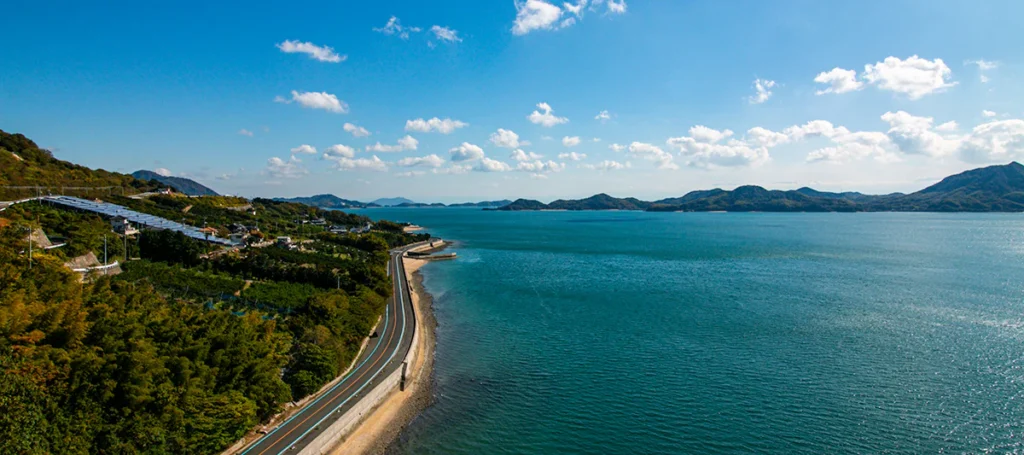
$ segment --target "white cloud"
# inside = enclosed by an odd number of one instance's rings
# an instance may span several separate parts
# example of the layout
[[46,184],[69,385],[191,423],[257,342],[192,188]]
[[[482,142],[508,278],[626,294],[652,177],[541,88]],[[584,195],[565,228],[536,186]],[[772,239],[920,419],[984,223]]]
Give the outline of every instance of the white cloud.
[[477,160],[484,157],[484,152],[482,148],[473,144],[464,141],[460,146],[453,148],[449,150],[451,161],[456,162]]
[[326,149],[323,158],[330,159],[342,157],[347,158],[353,158],[355,155],[355,149],[351,147],[341,144],[337,144],[331,146]]
[[659,169],[678,169],[678,165],[674,164],[672,155],[662,150],[661,148],[648,143],[632,142],[628,148],[628,153],[635,156],[654,162]]
[[289,53],[303,53],[309,55],[310,58],[323,62],[339,63],[346,60],[347,56],[337,54],[331,47],[323,46],[318,46],[310,42],[302,42],[295,40],[287,40],[276,45],[282,52]]
[[272,157],[267,161],[267,165],[264,173],[275,178],[298,178],[308,174],[308,171],[299,164],[300,162],[297,158],[292,157],[287,161],[277,157]]
[[754,82],[755,94],[748,99],[751,104],[760,104],[765,102],[771,97],[773,93],[771,89],[776,86],[776,82],[772,80],[766,80],[758,78]]
[[243,128],[238,131],[238,134],[241,135],[251,137],[253,136],[253,132]]
[[785,143],[789,141],[789,137],[785,134],[776,132],[758,126],[752,128],[747,131],[745,139],[750,143],[756,146],[772,148],[777,145]]
[[766,146],[754,146],[745,141],[734,139],[727,139],[735,133],[727,129],[721,131],[699,125],[689,129],[690,136],[669,138],[666,144],[679,150],[681,154],[687,157],[689,165],[708,168],[715,167],[724,167],[747,166],[760,164],[769,160],[769,154]]
[[549,160],[545,162],[538,160],[530,161],[519,162],[516,168],[519,171],[541,174],[541,173],[558,172],[564,170],[565,164]]
[[371,134],[368,130],[363,127],[350,123],[345,123],[343,126],[344,131],[351,133],[355,137],[366,137]]
[[336,168],[340,170],[366,170],[378,172],[385,172],[388,168],[387,163],[383,161],[375,155],[370,158],[360,158],[356,159],[341,157],[336,162]]
[[514,131],[499,128],[496,132],[491,134],[490,140],[494,145],[505,148],[510,148],[512,149],[520,147],[522,145],[519,140],[519,137]]
[[621,153],[622,152],[628,147],[625,146],[617,143],[613,143],[609,145],[609,149],[613,150],[612,151]]
[[573,14],[578,17],[581,17],[584,9],[587,5],[587,0],[579,0],[578,3],[574,4],[567,2],[563,3],[564,9],[568,12]]
[[951,155],[957,150],[960,142],[959,138],[943,136],[932,129],[934,119],[930,117],[920,117],[914,116],[904,111],[888,112],[882,115],[881,119],[891,125],[887,134],[889,138],[903,153],[914,154],[921,154],[936,157],[942,157]]
[[510,156],[513,160],[521,162],[524,161],[531,161],[538,160],[543,157],[543,156],[533,152],[526,152],[521,149],[513,150]]
[[959,150],[962,159],[969,162],[979,163],[1004,162],[1024,159],[1024,120],[1018,119],[1007,119],[994,121],[976,126],[968,137],[964,139]]
[[945,132],[953,132],[957,130],[960,126],[954,121],[948,121],[936,127],[936,131]]
[[601,162],[596,164],[584,164],[580,167],[587,169],[603,171],[620,170],[629,168],[631,166],[629,162],[623,163],[611,160],[605,160]]
[[292,96],[291,101],[280,96],[275,97],[274,101],[280,103],[289,104],[294,101],[306,108],[321,109],[336,113],[348,113],[349,108],[347,104],[339,100],[335,95],[324,92],[300,92],[292,90],[291,94]]
[[877,85],[880,89],[887,90],[907,95],[909,99],[916,100],[926,95],[941,92],[958,84],[947,80],[951,77],[951,70],[941,59],[929,60],[914,55],[905,60],[890,56],[881,62],[866,65],[862,78],[870,84]]
[[576,161],[580,161],[586,158],[587,156],[586,154],[573,152],[563,153],[558,155],[558,158],[564,160]]
[[821,84],[829,84],[828,88],[816,92],[817,96],[830,93],[841,94],[862,89],[864,84],[856,79],[856,70],[848,70],[837,67],[829,71],[820,73],[815,77],[814,81]]
[[427,172],[416,170],[411,170],[413,171],[409,171],[396,173],[394,175],[398,177],[402,177],[406,178],[420,176],[425,174]]
[[396,163],[400,166],[407,167],[421,167],[440,168],[446,161],[434,153],[423,157],[409,157],[401,159]]
[[316,154],[317,152],[316,148],[306,144],[304,144],[297,147],[291,149],[291,154]]
[[401,25],[399,19],[393,15],[383,28],[373,28],[374,31],[388,35],[396,35],[404,40],[408,39],[411,33],[417,33],[422,30],[418,27],[406,27]]
[[172,176],[173,174],[169,169],[165,168],[157,168],[152,171],[157,174],[165,177]]
[[469,124],[458,120],[453,120],[449,118],[441,119],[435,117],[428,120],[420,118],[413,120],[407,120],[405,127],[405,131],[420,132],[424,133],[433,132],[438,132],[444,134],[449,134],[460,128],[467,126]]
[[559,124],[567,123],[569,120],[564,117],[554,116],[552,107],[545,102],[537,103],[537,108],[541,111],[535,110],[527,117],[530,122],[549,128]]
[[604,122],[611,119],[611,116],[608,110],[602,110],[594,117],[596,121],[597,120]]
[[463,40],[457,36],[457,31],[450,28],[436,25],[431,27],[430,31],[436,35],[437,39],[448,42],[460,42]]
[[557,28],[557,24],[563,13],[559,7],[542,0],[527,0],[524,2],[515,2],[517,13],[512,29],[513,35],[524,35],[535,30],[551,30]]
[[471,167],[470,165],[463,165],[453,164],[448,167],[444,168],[436,168],[431,171],[436,174],[449,175],[454,175],[465,174],[470,171]]
[[477,165],[474,169],[475,171],[484,172],[506,172],[512,170],[511,166],[507,163],[485,157],[482,157]]
[[562,138],[562,144],[566,147],[574,147],[580,144],[581,140],[580,137],[576,136],[571,137],[567,136]]
[[624,14],[627,9],[627,5],[625,0],[607,0],[607,4],[608,12],[614,14]]
[[416,150],[418,146],[418,140],[408,135],[398,140],[396,145],[385,145],[378,142],[375,144],[370,146],[366,146],[366,150],[369,151],[383,153],[398,152]]
[[975,65],[978,67],[979,77],[980,82],[985,83],[989,82],[989,78],[986,73],[999,67],[999,63],[994,61],[988,61],[981,59],[977,60],[973,60],[965,61],[965,65]]
[[983,110],[981,113],[983,117],[987,118],[991,118],[996,116],[998,115],[996,112],[988,110]]

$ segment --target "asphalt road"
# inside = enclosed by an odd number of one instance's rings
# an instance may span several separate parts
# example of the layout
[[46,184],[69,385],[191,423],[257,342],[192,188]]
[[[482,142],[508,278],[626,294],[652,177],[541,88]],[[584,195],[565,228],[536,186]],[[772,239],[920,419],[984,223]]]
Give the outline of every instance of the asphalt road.
[[370,340],[353,369],[340,381],[318,398],[310,402],[280,425],[238,454],[242,455],[276,455],[284,453],[296,453],[318,436],[391,373],[400,368],[411,346],[415,324],[410,293],[405,277],[404,267],[401,258],[404,252],[421,244],[414,244],[390,251],[389,270],[394,288],[392,298],[388,300],[384,318],[377,328],[378,336]]

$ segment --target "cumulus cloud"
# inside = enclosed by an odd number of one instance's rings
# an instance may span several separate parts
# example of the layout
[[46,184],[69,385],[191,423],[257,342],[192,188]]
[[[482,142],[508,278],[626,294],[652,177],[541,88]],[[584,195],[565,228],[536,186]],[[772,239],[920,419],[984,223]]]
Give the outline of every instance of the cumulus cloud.
[[345,123],[343,126],[343,130],[350,133],[355,137],[366,137],[371,134],[368,130],[363,127],[350,123]]
[[306,144],[304,144],[297,147],[291,149],[291,154],[316,154],[317,152],[316,148]]
[[881,119],[891,125],[887,133],[888,138],[903,152],[910,154],[921,154],[936,157],[948,156],[954,153],[959,145],[959,138],[943,136],[931,128],[935,120],[931,117],[920,117],[912,115],[904,111],[888,112],[882,115]]
[[728,167],[756,165],[767,161],[770,157],[766,146],[753,146],[745,141],[734,139],[729,139],[734,133],[728,129],[719,131],[702,125],[691,127],[689,136],[669,138],[666,143],[671,147],[678,149],[681,154],[687,158],[687,165],[702,167]]
[[450,28],[436,25],[433,25],[430,30],[435,35],[437,39],[447,42],[453,43],[462,41],[463,40],[457,36],[457,31]]
[[530,122],[549,128],[559,124],[567,123],[569,120],[564,117],[559,117],[554,115],[551,106],[544,102],[536,104],[539,110],[535,110],[527,117]]
[[471,161],[480,159],[484,157],[484,150],[478,146],[464,141],[462,144],[449,150],[451,161],[456,162]]
[[396,163],[400,166],[405,167],[419,167],[440,168],[446,161],[434,153],[423,157],[409,157],[401,159]]
[[453,120],[449,118],[441,119],[435,117],[428,120],[420,118],[413,120],[407,120],[405,127],[406,131],[427,133],[430,132],[438,132],[444,134],[449,134],[460,128],[467,126],[469,124],[458,120]]
[[959,125],[954,121],[949,121],[944,123],[937,126],[935,131],[946,132],[953,132],[959,129]]
[[983,117],[988,118],[996,117],[998,115],[996,112],[989,110],[983,110],[981,113]]
[[604,122],[611,119],[611,115],[608,110],[602,110],[594,117],[596,121],[597,120]]
[[586,158],[587,156],[586,154],[573,152],[563,153],[558,155],[558,158],[564,160],[576,161],[580,161]]
[[562,138],[562,144],[566,147],[575,147],[581,143],[580,137],[576,136],[571,137],[567,136]]
[[758,126],[748,130],[745,137],[747,141],[756,146],[769,148],[785,143],[789,141],[788,135],[781,133],[772,131],[762,127]]
[[395,173],[394,175],[398,177],[404,177],[404,178],[420,176],[425,174],[427,172],[423,171],[414,170],[410,171]]
[[331,47],[325,46],[319,46],[309,42],[301,42],[297,40],[287,40],[276,45],[283,53],[302,53],[306,54],[311,58],[323,62],[337,63],[346,60],[347,56],[337,54]]
[[251,137],[253,136],[253,132],[243,128],[238,131],[238,134],[241,135]]
[[549,160],[545,162],[545,161],[536,160],[534,161],[527,161],[519,162],[516,168],[517,171],[529,172],[539,174],[554,172],[559,172],[565,169],[565,164]]
[[485,157],[482,156],[477,166],[472,169],[481,172],[506,172],[512,170],[511,166],[507,163]]
[[383,161],[375,155],[370,158],[360,158],[356,159],[341,157],[336,162],[336,168],[340,170],[365,170],[379,172],[385,172],[388,168],[387,163]]
[[520,147],[519,136],[513,131],[500,128],[495,132],[490,135],[490,142],[499,147],[514,149]]
[[335,95],[324,92],[299,92],[293,90],[291,93],[292,97],[290,100],[279,96],[275,97],[274,101],[280,103],[289,104],[293,102],[297,103],[305,108],[320,109],[336,113],[348,113],[349,109],[348,105],[338,99]]
[[159,175],[166,177],[171,176],[173,175],[171,171],[169,169],[165,168],[155,168],[153,172]]
[[617,161],[609,160],[605,160],[601,162],[596,164],[584,164],[580,166],[583,168],[593,170],[605,171],[620,170],[630,168],[631,166],[630,162],[622,163]]
[[323,158],[326,159],[343,158],[353,158],[355,155],[355,149],[351,147],[341,144],[337,144],[331,146],[326,149]]
[[367,151],[379,152],[381,153],[398,152],[416,150],[418,146],[418,140],[408,135],[398,140],[396,145],[385,145],[378,142],[376,144],[366,147]]
[[627,149],[627,146],[616,143],[613,143],[609,145],[609,149],[615,152],[619,152],[620,153]]
[[[616,14],[624,14],[627,9],[627,5],[625,0],[607,0],[607,9],[609,13]],[[595,4],[599,4],[601,3],[595,0]]]
[[521,149],[513,150],[510,156],[513,160],[521,162],[526,161],[531,161],[538,160],[543,157],[543,156],[533,152],[526,152]]
[[951,70],[941,59],[929,60],[914,55],[905,60],[891,56],[873,65],[866,65],[863,76],[864,80],[870,84],[876,85],[881,89],[907,95],[910,99],[915,100],[930,94],[941,92],[958,84],[947,80],[951,77]]
[[768,80],[757,78],[754,82],[755,94],[748,99],[751,104],[760,104],[766,102],[774,93],[770,90],[776,86],[776,82],[772,80]]
[[559,7],[542,0],[527,0],[524,2],[515,2],[517,13],[512,29],[513,35],[524,35],[536,30],[551,30],[557,28],[559,20],[564,12]]
[[277,157],[273,157],[268,160],[264,173],[275,178],[298,178],[307,175],[308,171],[300,165],[300,161],[293,156],[287,161]]
[[820,73],[815,77],[814,81],[821,84],[829,84],[828,88],[816,92],[817,96],[830,93],[841,94],[862,89],[864,84],[856,79],[856,70],[848,70],[837,67],[829,71]]
[[674,163],[672,155],[666,152],[659,147],[653,145],[648,143],[632,142],[628,148],[628,153],[632,155],[646,160],[655,162],[657,168],[662,169],[678,169],[678,165]]
[[976,126],[962,142],[960,149],[961,158],[968,162],[979,163],[1005,162],[1024,159],[1024,120],[1018,119],[1009,119],[994,121]]
[[400,21],[397,17],[392,16],[383,28],[373,28],[374,31],[390,36],[394,35],[404,40],[408,39],[411,33],[417,33],[422,30],[418,27],[406,27],[401,25]]

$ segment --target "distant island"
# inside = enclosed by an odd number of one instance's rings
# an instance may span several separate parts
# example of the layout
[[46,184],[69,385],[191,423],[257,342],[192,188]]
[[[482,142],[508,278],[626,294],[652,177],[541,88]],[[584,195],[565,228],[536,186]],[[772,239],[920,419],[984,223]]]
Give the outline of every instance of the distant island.
[[362,208],[375,207],[380,207],[375,203],[365,203],[357,201],[344,199],[330,194],[321,194],[307,197],[280,198],[274,198],[273,201],[284,202],[291,202],[304,204],[309,206],[327,209]]
[[217,192],[191,179],[182,177],[166,176],[147,170],[138,170],[130,175],[137,179],[155,181],[166,185],[183,194],[190,196],[220,196]]
[[417,203],[407,198],[401,197],[395,197],[391,198],[380,198],[373,201],[370,203],[380,206],[384,207],[399,206],[403,204],[415,204]]
[[896,193],[884,195],[868,195],[856,192],[831,193],[819,191],[806,187],[795,190],[768,190],[759,186],[741,186],[731,191],[719,189],[694,191],[680,197],[647,202],[632,198],[616,198],[603,193],[580,200],[557,200],[547,204],[535,200],[519,199],[501,207],[486,210],[516,211],[557,210],[642,210],[656,212],[692,211],[767,212],[855,212],[878,211],[932,212],[1024,212],[1024,165],[1014,162],[1004,165],[997,165],[967,171],[946,178],[934,185],[910,194]]

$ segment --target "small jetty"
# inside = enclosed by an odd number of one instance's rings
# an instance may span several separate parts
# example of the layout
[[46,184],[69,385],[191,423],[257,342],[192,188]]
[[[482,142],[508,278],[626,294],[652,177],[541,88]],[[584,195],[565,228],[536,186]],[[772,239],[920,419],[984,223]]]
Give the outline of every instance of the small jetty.
[[458,256],[455,252],[443,253],[437,253],[447,247],[447,242],[439,239],[430,243],[421,247],[407,252],[405,256],[411,259],[430,260],[447,260],[454,259]]

